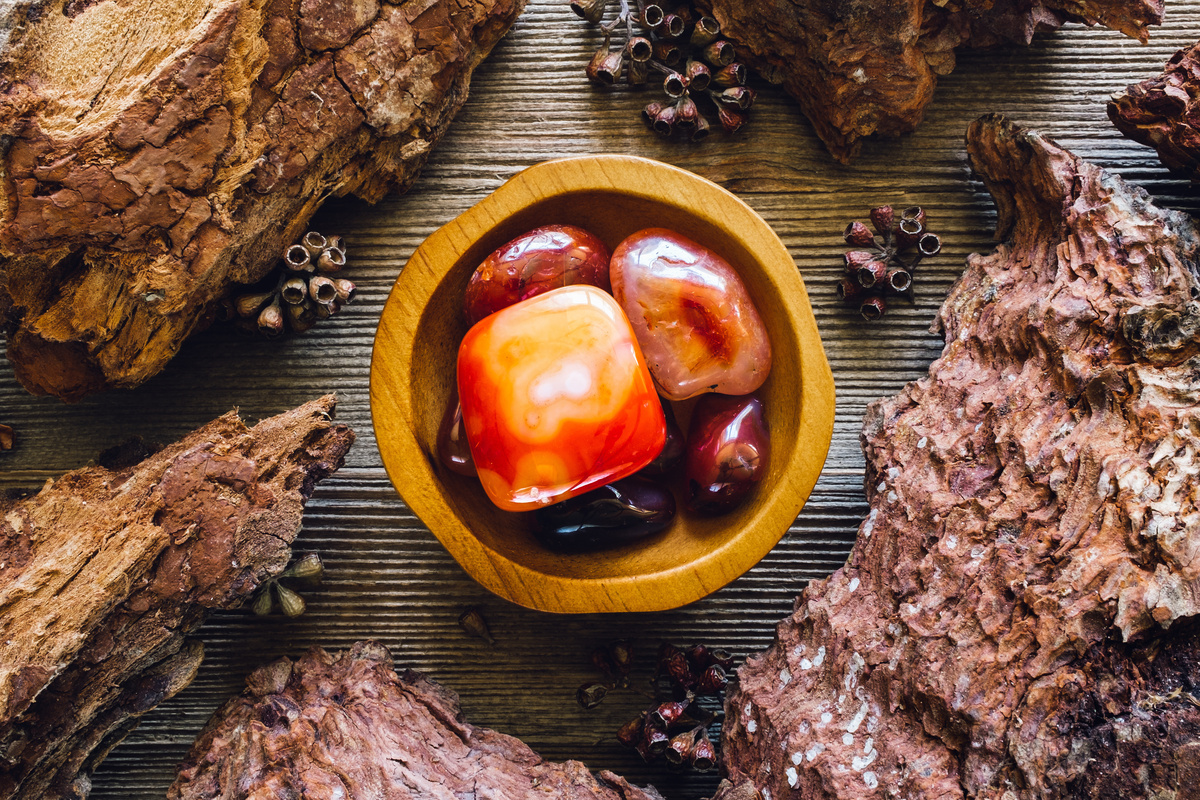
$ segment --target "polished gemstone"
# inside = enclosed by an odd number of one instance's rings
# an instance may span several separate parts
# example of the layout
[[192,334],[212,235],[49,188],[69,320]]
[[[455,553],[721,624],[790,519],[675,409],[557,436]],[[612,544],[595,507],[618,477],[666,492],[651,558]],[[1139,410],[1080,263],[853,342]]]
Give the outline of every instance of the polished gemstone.
[[442,464],[452,471],[466,476],[475,477],[476,472],[465,433],[465,429],[462,420],[462,411],[456,391],[454,391],[447,406],[440,425],[436,444],[438,457]]
[[733,267],[716,253],[668,229],[645,229],[626,238],[614,250],[610,271],[613,293],[631,321],[653,377],[665,398],[678,401],[707,392],[740,395],[754,391],[766,380],[771,364],[771,347],[765,327],[745,287]]
[[565,552],[596,550],[630,543],[666,529],[675,517],[676,503],[673,494],[665,486],[639,476],[631,476],[554,505],[539,509],[535,514],[535,537],[550,549]]
[[762,402],[756,396],[732,396],[709,394],[700,399],[693,410],[687,441],[685,464],[689,508],[701,514],[714,515],[731,511],[745,501],[765,475],[769,464],[771,446],[768,426]]
[[534,229],[510,241],[489,255],[472,275],[465,293],[464,312],[470,324],[474,324],[488,315],[526,299],[567,285],[584,284],[596,286],[606,291],[610,289],[609,272],[610,251],[599,238],[582,228],[566,225],[549,225]]
[[490,500],[507,510],[529,510],[581,494],[634,473],[659,455],[665,440],[665,422],[659,399],[627,319],[611,296],[595,287],[580,285],[558,289],[511,306],[482,320],[469,330],[458,351],[457,378],[464,425],[477,473]]

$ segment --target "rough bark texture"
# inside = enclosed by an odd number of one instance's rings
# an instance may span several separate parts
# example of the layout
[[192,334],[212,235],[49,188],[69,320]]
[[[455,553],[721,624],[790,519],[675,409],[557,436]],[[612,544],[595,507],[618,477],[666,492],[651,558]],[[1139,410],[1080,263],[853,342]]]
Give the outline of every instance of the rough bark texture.
[[969,127],[968,155],[998,204],[1000,246],[989,256],[973,256],[939,314],[947,345],[927,377],[869,408],[863,431],[870,509],[846,567],[805,589],[770,650],[746,662],[728,702],[723,754],[734,782],[749,780],[773,800],[798,795],[807,798],[1195,798],[1200,774],[1200,487],[1200,285],[1195,274],[1200,238],[1187,216],[1151,206],[1143,191],[994,116]]
[[349,428],[329,422],[335,403],[331,395],[248,428],[231,412],[151,456],[125,447],[105,454],[112,467],[94,466],[70,472],[27,499],[0,498],[0,798],[78,798],[88,795],[90,770],[137,724],[137,718],[190,683],[203,656],[201,642],[184,637],[201,623],[209,609],[236,607],[267,579],[282,571],[290,558],[290,545],[300,528],[303,505],[316,483],[339,467],[354,437]]
[[1070,21],[1099,24],[1145,41],[1148,25],[1161,23],[1164,0],[897,0],[883,4],[874,0],[697,0],[718,19],[726,36],[736,44],[738,56],[793,95],[834,157],[845,163],[859,151],[862,138],[875,134],[894,136],[912,131],[921,122],[940,75],[950,74],[954,67],[956,47],[988,47],[1007,42],[1027,45],[1036,32],[1055,29]]
[[388,190],[406,188],[466,97],[471,72],[517,17],[524,0],[414,0],[397,5],[373,0],[182,0],[178,2],[90,0],[34,0],[6,6],[12,25],[0,39],[0,292],[0,318],[8,316],[8,357],[28,390],[73,399],[104,388],[135,386],[157,372],[234,284],[262,279],[328,196],[352,193],[374,202]]
[[497,800],[572,798],[583,800],[662,800],[654,788],[638,789],[610,772],[593,777],[581,762],[548,763],[518,739],[463,722],[456,695],[411,670],[396,675],[388,650],[377,642],[361,642],[335,657],[316,647],[295,662],[283,658],[250,674],[244,694],[228,702],[214,715],[185,760],[167,796],[173,800],[304,797],[337,798],[493,798]]
[[1133,140],[1156,149],[1163,164],[1174,173],[1200,181],[1200,103],[1196,98],[1200,93],[1200,43],[1190,48],[1178,51],[1167,63],[1162,74],[1130,86],[1124,92],[1114,95],[1107,107],[1109,117],[1122,133]]

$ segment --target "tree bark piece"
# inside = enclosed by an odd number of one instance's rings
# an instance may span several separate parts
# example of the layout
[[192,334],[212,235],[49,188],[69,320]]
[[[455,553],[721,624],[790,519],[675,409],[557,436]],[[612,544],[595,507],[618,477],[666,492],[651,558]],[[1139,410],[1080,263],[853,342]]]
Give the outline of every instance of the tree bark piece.
[[1200,773],[1200,557],[1200,501],[1194,476],[1200,469],[1200,433],[1198,232],[1186,214],[1155,208],[1140,190],[999,117],[984,117],[968,129],[968,157],[996,200],[1002,244],[989,256],[974,255],[938,315],[947,345],[927,376],[868,409],[862,435],[867,461],[866,488],[871,507],[846,566],[806,588],[769,650],[747,661],[728,700],[723,753],[733,784],[750,781],[771,798],[996,798],[1187,797]]
[[408,186],[464,101],[472,71],[515,20],[524,0],[430,0],[398,4],[373,0],[223,0],[217,3],[89,0],[31,0],[8,10],[13,19],[0,43],[0,132],[11,139],[0,156],[0,319],[9,313],[8,356],[26,389],[71,400],[108,387],[133,387],[159,371],[190,333],[204,324],[233,283],[252,283],[267,274],[327,197],[352,193],[371,201]]
[[698,0],[721,24],[723,35],[734,41],[738,58],[781,85],[792,95],[834,157],[846,163],[861,150],[861,138],[876,134],[895,136],[915,130],[931,101],[938,76],[949,74],[955,68],[957,47],[988,47],[1007,42],[1028,44],[1036,32],[1056,29],[1069,21],[1099,24],[1145,41],[1148,25],[1162,22],[1163,0],[1045,0],[967,0],[960,2],[913,0],[886,3],[864,0],[831,3],[814,0]]
[[1107,106],[1110,119],[1123,134],[1133,140],[1156,149],[1163,164],[1174,173],[1194,180],[1200,180],[1200,105],[1195,98],[1200,92],[1200,43],[1192,47],[1178,51],[1167,63],[1162,74],[1130,86],[1114,96]]
[[78,798],[88,795],[91,771],[137,723],[137,718],[190,683],[204,652],[199,641],[186,638],[212,609],[236,607],[286,566],[306,501],[317,482],[338,469],[354,437],[350,428],[329,421],[336,402],[330,395],[247,428],[232,411],[152,456],[122,448],[105,454],[113,467],[95,466],[70,472],[26,499],[0,498],[0,798]]
[[485,797],[506,800],[556,797],[583,800],[662,800],[654,788],[640,789],[607,771],[594,778],[580,762],[548,763],[518,739],[464,722],[456,695],[413,671],[396,674],[388,650],[377,642],[360,642],[344,653],[333,656],[316,647],[294,662],[285,658],[262,667],[248,677],[246,691],[219,709],[194,744],[167,796],[172,800],[266,797],[437,798]]

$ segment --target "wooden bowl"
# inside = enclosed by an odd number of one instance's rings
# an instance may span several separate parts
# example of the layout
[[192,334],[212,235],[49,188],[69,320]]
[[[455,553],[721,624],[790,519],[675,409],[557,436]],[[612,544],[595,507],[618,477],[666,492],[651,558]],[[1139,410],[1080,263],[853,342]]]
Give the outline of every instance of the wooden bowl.
[[[369,393],[375,430],[385,469],[404,500],[474,580],[501,597],[530,608],[565,613],[649,611],[679,607],[717,590],[755,565],[788,530],[816,483],[830,444],[834,412],[834,385],[802,280],[791,257],[768,225],[749,207],[719,186],[680,169],[634,156],[596,156],[545,162],[519,173],[484,200],[432,234],[411,257],[390,293],[375,337]],[[636,230],[660,226],[676,230],[720,254],[737,268],[766,324],[773,347],[773,370],[759,394],[768,413],[773,455],[767,475],[745,506],[725,516],[701,519],[682,508],[668,531],[634,544],[595,553],[566,555],[545,550],[530,533],[527,515],[502,512],[487,499],[477,481],[445,470],[435,452],[437,429],[453,389],[457,348],[467,328],[462,311],[464,290],[475,268],[494,249],[536,226],[556,223],[579,225],[597,234],[611,248]],[[686,433],[691,403],[675,407],[681,427]]]

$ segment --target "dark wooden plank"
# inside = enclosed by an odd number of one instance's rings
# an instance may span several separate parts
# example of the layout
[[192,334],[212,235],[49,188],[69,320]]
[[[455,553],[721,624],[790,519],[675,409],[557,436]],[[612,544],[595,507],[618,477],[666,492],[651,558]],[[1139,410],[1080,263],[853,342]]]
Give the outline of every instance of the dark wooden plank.
[[[1199,203],[1192,188],[1166,175],[1151,151],[1124,140],[1107,122],[1102,104],[1111,92],[1156,71],[1176,48],[1194,43],[1200,29],[1200,0],[1170,6],[1167,23],[1145,47],[1108,32],[1072,26],[1025,47],[964,54],[958,70],[942,82],[923,128],[904,139],[869,143],[855,165],[833,164],[791,102],[767,87],[745,131],[696,146],[661,141],[644,129],[637,112],[650,95],[622,90],[594,91],[581,74],[595,41],[559,0],[533,0],[514,30],[477,74],[471,99],[411,193],[370,207],[350,199],[330,202],[313,227],[346,237],[362,299],[341,316],[294,340],[267,343],[214,331],[192,340],[162,374],[136,391],[114,393],[70,405],[23,394],[6,366],[0,366],[0,420],[17,428],[19,449],[0,457],[0,486],[29,486],[86,461],[100,449],[135,433],[167,441],[237,405],[250,418],[264,417],[333,389],[343,398],[339,414],[361,434],[347,468],[316,492],[300,543],[322,553],[330,567],[327,585],[309,594],[310,612],[297,622],[262,621],[240,611],[217,616],[203,630],[209,659],[192,687],[150,715],[96,775],[95,798],[161,797],[177,763],[212,710],[239,687],[246,672],[267,659],[315,645],[338,647],[368,636],[391,645],[400,664],[420,668],[460,693],[470,719],[522,737],[549,758],[578,758],[656,784],[670,798],[695,798],[712,792],[713,776],[678,776],[644,766],[616,745],[611,733],[642,704],[633,694],[615,697],[590,713],[573,704],[575,686],[591,677],[586,658],[592,646],[628,634],[643,645],[643,673],[659,640],[709,642],[744,653],[766,646],[801,586],[842,564],[864,510],[858,429],[865,404],[920,376],[942,346],[927,328],[968,253],[990,250],[993,213],[989,198],[969,176],[961,137],[969,121],[984,112],[1003,111],[1147,188],[1166,205],[1194,211]],[[523,610],[492,598],[469,580],[399,500],[383,472],[371,430],[367,391],[373,327],[392,282],[422,238],[521,169],[544,159],[601,152],[632,153],[671,162],[716,181],[744,197],[779,232],[806,280],[839,389],[834,441],[820,484],[787,537],[763,562],[729,587],[685,609],[650,615],[559,617]],[[879,202],[924,205],[946,244],[942,256],[920,267],[915,304],[899,307],[880,324],[867,326],[835,304],[831,286],[840,272],[841,227]],[[463,607],[481,603],[499,643],[493,651],[461,633],[455,621]]]

